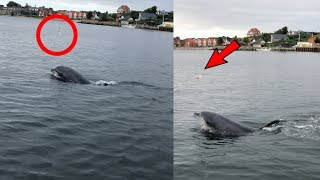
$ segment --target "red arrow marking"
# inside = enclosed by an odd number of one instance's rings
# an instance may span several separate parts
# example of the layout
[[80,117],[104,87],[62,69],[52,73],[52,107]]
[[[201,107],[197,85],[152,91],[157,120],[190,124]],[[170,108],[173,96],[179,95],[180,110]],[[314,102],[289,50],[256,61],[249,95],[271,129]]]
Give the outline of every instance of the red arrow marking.
[[233,40],[230,44],[219,53],[217,47],[214,51],[207,64],[205,68],[206,69],[216,66],[221,65],[229,62],[224,59],[224,58],[231,54],[233,51],[237,50],[240,46],[236,40]]

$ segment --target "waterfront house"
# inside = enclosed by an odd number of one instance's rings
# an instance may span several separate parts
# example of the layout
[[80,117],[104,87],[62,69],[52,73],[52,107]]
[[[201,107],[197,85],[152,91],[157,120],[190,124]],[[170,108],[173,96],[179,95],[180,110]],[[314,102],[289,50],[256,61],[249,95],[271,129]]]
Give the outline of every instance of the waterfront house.
[[98,14],[96,11],[92,12],[92,16],[93,14],[92,19],[97,20],[101,19],[100,18],[98,15]]
[[198,38],[197,41],[198,47],[206,47],[207,45],[206,39],[204,38]]
[[5,5],[0,5],[0,15],[4,15],[7,14],[7,11],[5,7],[3,6]]
[[265,41],[261,39],[256,39],[258,40],[253,39],[251,43],[252,47],[256,48],[260,48],[266,44],[266,42]]
[[215,38],[209,37],[211,38],[207,38],[206,42],[207,40],[207,45],[208,47],[212,47],[216,45],[216,43],[217,43]]
[[247,33],[247,37],[260,36],[261,35],[260,31],[256,28],[251,28]]
[[141,12],[140,11],[138,20],[146,20],[153,19],[157,19],[157,18],[156,14],[152,13]]
[[26,9],[30,12],[32,12],[39,13],[40,9],[41,8],[35,7],[29,7]]
[[58,10],[57,13],[59,15],[63,15],[69,17],[69,14],[67,10]]
[[6,14],[10,14],[9,15],[13,13],[15,15],[19,15],[17,16],[21,15],[21,11],[25,10],[23,9],[25,8],[17,7],[8,7],[6,8],[7,12]]
[[188,38],[186,39],[185,40],[185,47],[198,47],[198,45],[197,41],[193,38]]
[[221,45],[229,45],[230,43],[230,42],[227,37],[223,37],[223,44]]
[[39,15],[38,13],[39,17],[46,17],[51,15],[55,13],[54,12],[52,8],[46,9],[48,8],[43,8],[45,9],[40,9],[39,11]]
[[78,19],[86,19],[86,12],[84,11],[80,11],[76,12],[77,16],[76,14],[77,18]]
[[77,19],[77,16],[76,11],[68,11],[67,14],[70,19]]
[[128,25],[129,23],[134,21],[132,17],[131,19],[131,16],[122,16],[120,19],[121,25]]
[[271,43],[282,40],[288,40],[289,39],[287,35],[285,34],[271,34]]

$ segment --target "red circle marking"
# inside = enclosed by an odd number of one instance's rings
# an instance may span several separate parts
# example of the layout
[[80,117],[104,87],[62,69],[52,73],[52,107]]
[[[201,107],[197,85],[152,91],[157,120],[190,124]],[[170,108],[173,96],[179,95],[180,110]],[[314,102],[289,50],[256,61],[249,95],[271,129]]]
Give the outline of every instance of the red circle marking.
[[[66,16],[62,15],[54,14],[56,15],[52,15],[45,18],[41,21],[37,28],[36,35],[36,39],[39,46],[44,52],[50,55],[55,56],[61,56],[66,54],[70,52],[75,46],[77,42],[78,38],[78,33],[77,28],[73,21]],[[49,21],[53,19],[60,19],[66,21],[71,27],[73,31],[73,39],[70,45],[65,49],[61,51],[53,51],[47,48],[43,43],[41,39],[41,31],[43,27],[48,21]]]

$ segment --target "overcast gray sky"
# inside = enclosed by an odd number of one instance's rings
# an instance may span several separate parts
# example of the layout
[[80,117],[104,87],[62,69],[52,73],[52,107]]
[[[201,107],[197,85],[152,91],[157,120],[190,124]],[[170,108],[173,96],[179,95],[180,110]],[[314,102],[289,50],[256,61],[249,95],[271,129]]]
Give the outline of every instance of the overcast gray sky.
[[[129,6],[130,9],[137,10],[144,10],[152,6],[157,6],[159,10],[166,10],[170,11],[173,10],[173,0],[12,0],[24,6],[27,3],[34,7],[34,5],[41,6],[51,7],[57,10],[57,9],[76,10],[95,10],[103,12],[107,11],[112,12],[116,12],[117,8],[124,4]],[[0,0],[0,4],[6,5],[9,1],[10,0]]]
[[190,37],[200,37],[223,36],[223,35],[231,37],[237,35],[239,38],[245,36],[248,30],[253,27],[257,27],[262,32],[273,32],[287,25],[290,30],[320,31],[320,0],[302,0],[304,1],[294,0],[218,0],[174,0],[175,16],[175,36],[179,36],[183,38]]

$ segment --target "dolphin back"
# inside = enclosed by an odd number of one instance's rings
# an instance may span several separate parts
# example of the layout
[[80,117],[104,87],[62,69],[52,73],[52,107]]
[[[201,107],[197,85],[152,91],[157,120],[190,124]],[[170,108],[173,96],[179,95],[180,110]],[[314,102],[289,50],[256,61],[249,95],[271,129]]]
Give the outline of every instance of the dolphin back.
[[68,67],[60,66],[59,66],[55,68],[59,73],[60,74],[62,75],[65,80],[71,82],[81,84],[90,84],[90,81],[89,81],[85,78],[79,73],[73,69]]
[[208,125],[210,127],[215,130],[215,132],[222,134],[230,135],[234,136],[245,135],[251,133],[255,131],[255,129],[251,128],[236,122],[232,121],[229,119],[218,114],[210,112],[201,112],[201,115]]

